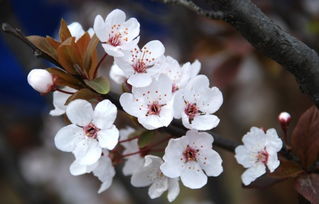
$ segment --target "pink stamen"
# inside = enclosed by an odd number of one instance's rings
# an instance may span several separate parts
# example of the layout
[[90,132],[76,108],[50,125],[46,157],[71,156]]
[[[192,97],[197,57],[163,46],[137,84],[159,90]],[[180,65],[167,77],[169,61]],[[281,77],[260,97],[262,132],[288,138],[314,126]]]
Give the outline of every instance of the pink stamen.
[[100,131],[100,129],[96,127],[93,123],[92,123],[88,124],[89,125],[83,127],[83,129],[85,133],[86,136],[90,138],[96,139],[98,131]]
[[148,107],[149,111],[148,109],[147,115],[159,115],[161,110],[161,107],[165,105],[163,105],[159,104],[156,100],[155,102],[152,103],[154,104],[149,104]]
[[184,152],[183,153],[184,158],[185,162],[191,161],[195,161],[197,160],[196,157],[198,150],[196,150],[192,148],[188,145],[187,146]]
[[269,158],[269,154],[266,150],[265,148],[264,150],[263,150],[259,152],[258,151],[257,160],[259,162],[263,162],[261,163],[265,164],[267,163]]
[[184,111],[187,116],[188,116],[190,123],[199,112],[199,110],[195,103],[190,103],[186,102],[186,107]]
[[121,36],[122,35],[118,33],[108,39],[108,43],[111,45],[116,47],[117,46],[121,45],[121,40],[120,42]]

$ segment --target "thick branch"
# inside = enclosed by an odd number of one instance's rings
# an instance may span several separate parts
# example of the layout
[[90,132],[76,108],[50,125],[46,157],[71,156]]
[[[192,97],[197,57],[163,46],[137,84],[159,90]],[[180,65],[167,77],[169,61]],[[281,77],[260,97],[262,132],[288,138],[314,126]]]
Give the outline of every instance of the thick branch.
[[221,19],[235,27],[258,51],[271,58],[283,66],[295,76],[300,85],[301,90],[311,96],[315,104],[319,107],[319,58],[317,53],[302,42],[289,34],[277,25],[249,0],[209,0],[211,11],[205,11],[208,12],[222,12],[222,19],[213,15],[211,16],[206,15],[195,3],[189,0],[161,0],[165,2],[177,3],[193,10],[202,15],[208,16],[213,19]]

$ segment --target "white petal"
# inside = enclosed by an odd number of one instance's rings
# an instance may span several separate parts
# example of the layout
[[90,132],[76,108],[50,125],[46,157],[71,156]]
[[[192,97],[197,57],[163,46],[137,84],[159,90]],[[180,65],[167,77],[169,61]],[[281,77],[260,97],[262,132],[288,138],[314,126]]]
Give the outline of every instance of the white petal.
[[[192,129],[203,130],[209,130],[216,127],[219,123],[219,121],[220,121],[218,117],[214,115],[210,115],[206,114],[207,115],[201,115],[195,116],[195,118],[191,121],[190,126]],[[185,121],[185,119],[183,120],[184,124],[186,121],[187,123],[189,122],[188,117]],[[183,118],[185,118],[184,116]],[[185,115],[186,117],[186,114]]]
[[244,145],[240,145],[236,147],[235,152],[235,157],[238,163],[242,165],[246,168],[249,168],[256,164],[255,163],[257,159],[257,156],[255,152],[250,152]]
[[98,165],[94,171],[93,172],[94,175],[97,176],[102,183],[100,188],[98,191],[98,193],[100,193],[104,191],[110,187],[112,183],[113,179],[113,178],[115,175],[115,170],[112,164],[112,162],[110,158],[108,156],[104,150],[104,154],[101,158],[98,163]]
[[126,13],[119,9],[114,9],[113,11],[108,14],[105,20],[105,23],[111,25],[120,24],[124,23],[124,22],[126,18]]
[[282,141],[279,137],[275,129],[271,128],[273,129],[268,129],[266,133],[267,137],[267,147],[270,146],[268,147],[275,148],[273,149],[277,152],[281,150],[279,149],[281,149],[283,145]]
[[199,75],[195,77],[194,77],[188,84],[186,88],[188,89],[186,90],[202,90],[200,89],[205,88],[209,87],[209,78],[208,80],[207,76],[203,75]]
[[168,181],[167,177],[162,178],[164,179],[157,179],[150,187],[148,191],[148,194],[152,200],[153,199],[160,197],[168,188]]
[[93,118],[93,122],[98,128],[102,129],[111,127],[113,124],[117,115],[117,109],[115,105],[108,100],[106,99],[100,102],[99,102],[95,108]]
[[244,184],[244,185],[248,185],[252,182],[254,181],[259,177],[265,173],[266,173],[266,170],[265,165],[260,162],[259,161],[256,165],[248,169],[243,173],[241,177]]
[[70,173],[74,176],[76,176],[84,174],[90,172],[87,169],[87,167],[88,166],[79,164],[77,160],[75,160],[70,166]]
[[197,132],[199,131],[192,129],[194,130],[189,130],[186,132],[185,139],[190,146],[195,149],[199,149],[201,151],[211,150],[212,148],[212,144],[214,140],[213,136],[206,132]]
[[207,182],[207,176],[206,176],[197,162],[188,162],[184,164],[186,165],[185,166],[182,171],[181,176],[181,180],[184,185],[189,188],[194,189],[198,189],[203,187]]
[[120,84],[124,83],[127,79],[126,75],[125,74],[122,70],[117,64],[113,64],[110,71],[110,77],[115,83]]
[[77,99],[73,101],[67,106],[66,113],[70,121],[74,124],[76,124],[80,126],[85,126],[89,124],[92,120],[93,116],[93,109],[91,104],[85,100],[79,99]]
[[199,162],[201,167],[205,172],[207,175],[208,176],[215,176],[215,177],[219,175],[223,172],[222,161],[222,160],[219,154],[215,151],[211,149],[209,149],[205,151],[201,151],[201,155],[199,157],[198,162]]
[[168,182],[168,192],[167,197],[169,202],[173,202],[179,194],[180,192],[179,184],[179,180],[177,179],[169,179]]
[[212,87],[211,89],[207,89],[207,93],[206,91],[205,96],[200,99],[200,103],[198,103],[199,109],[204,112],[207,113],[213,113],[217,111],[221,106],[223,102],[223,97],[221,91],[216,87]]
[[185,108],[185,103],[183,97],[183,92],[184,91],[180,90],[178,91],[177,91],[174,97],[174,118],[179,119],[182,117],[182,113],[184,112]]
[[127,40],[130,41],[137,37],[139,35],[140,31],[140,25],[136,18],[132,18],[128,19],[124,24],[123,22],[123,27],[128,29],[127,30],[128,34],[125,36],[129,39]]
[[144,47],[140,50],[144,51],[142,50],[147,50],[151,51],[151,54],[149,54],[148,53],[147,58],[151,59],[154,58],[154,59],[158,58],[163,55],[165,51],[165,47],[164,46],[161,42],[157,40],[152,40],[154,41],[151,41],[144,45]]
[[278,157],[276,149],[272,148],[267,148],[267,151],[269,155],[267,163],[267,166],[270,171],[271,172],[273,172],[280,164],[280,160],[279,162]]
[[99,145],[103,148],[106,148],[110,150],[115,149],[113,148],[117,145],[119,136],[119,132],[117,128],[113,125],[112,127],[108,129],[104,129],[100,130],[97,134],[97,137],[99,141]]
[[59,130],[56,135],[54,139],[55,144],[58,149],[62,151],[70,152],[74,150],[76,144],[74,143],[76,138],[80,138],[85,136],[84,135],[83,129],[73,124],[66,126]]
[[254,127],[252,127],[249,132],[245,135],[243,136],[242,140],[244,144],[248,150],[257,152],[261,150],[263,150],[266,145],[267,139],[266,135],[262,129]]
[[79,164],[86,165],[91,165],[98,161],[98,160],[101,156],[102,150],[98,143],[95,139],[91,139],[89,138],[83,140],[78,143],[74,151],[73,152],[76,158],[77,161],[78,159]]
[[144,87],[150,85],[152,81],[152,76],[150,74],[146,73],[136,73],[132,75],[128,78],[127,82],[134,87]]
[[59,91],[54,91],[53,94],[53,104],[55,108],[55,109],[50,111],[50,115],[54,116],[58,116],[64,114],[66,109],[65,103],[67,99],[71,96],[70,94],[66,94]]
[[138,105],[135,101],[133,95],[129,93],[123,93],[120,97],[120,103],[124,110],[126,112],[131,115],[136,117],[140,114]]
[[122,171],[125,176],[127,176],[131,175],[142,168],[144,164],[144,158],[138,155],[130,157],[129,157],[125,163],[123,167]]
[[74,22],[70,24],[69,23],[68,28],[71,34],[71,36],[75,37],[77,41],[84,33],[84,31],[81,24],[77,22]]
[[94,24],[93,28],[95,33],[101,42],[106,42],[108,39],[107,31],[107,27],[102,17],[103,16],[98,15],[95,17]]
[[102,44],[102,46],[107,54],[114,57],[123,57],[124,55],[123,51],[122,51],[120,46],[115,47],[111,45],[107,44]]

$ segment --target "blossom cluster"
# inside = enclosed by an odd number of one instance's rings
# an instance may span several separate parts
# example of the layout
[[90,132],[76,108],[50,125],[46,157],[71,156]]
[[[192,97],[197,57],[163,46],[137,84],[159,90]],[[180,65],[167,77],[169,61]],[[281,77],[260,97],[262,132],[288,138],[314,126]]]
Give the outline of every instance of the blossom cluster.
[[[183,126],[188,130],[184,136],[180,137],[173,135],[166,140],[168,142],[162,157],[151,154],[153,145],[142,147],[137,143],[142,133],[130,126],[120,130],[114,125],[118,109],[109,99],[100,100],[96,103],[82,99],[68,101],[72,93],[78,91],[73,87],[55,87],[56,78],[44,70],[34,70],[29,73],[28,82],[35,89],[43,94],[53,91],[53,104],[55,108],[49,113],[53,116],[66,115],[71,123],[59,130],[55,137],[55,145],[59,150],[73,153],[75,159],[70,168],[71,175],[80,175],[92,172],[102,183],[99,192],[106,190],[110,186],[115,175],[114,165],[118,163],[118,147],[122,146],[125,150],[120,153],[120,160],[125,162],[123,168],[123,174],[131,177],[131,184],[136,187],[143,187],[150,186],[148,192],[150,198],[156,198],[168,191],[167,197],[170,202],[174,201],[179,193],[179,181],[188,188],[195,189],[203,187],[207,182],[207,176],[218,177],[223,171],[221,156],[212,147],[214,140],[213,136],[206,131],[213,129],[219,124],[220,120],[214,113],[220,108],[223,102],[223,95],[217,87],[210,87],[209,79],[204,75],[199,74],[201,65],[198,60],[181,65],[174,58],[165,55],[165,47],[159,40],[152,40],[140,48],[139,44],[140,34],[140,25],[136,18],[126,18],[126,13],[116,8],[104,18],[100,15],[96,16],[93,27],[88,32],[91,36],[96,36],[107,55],[113,57],[114,63],[109,74],[111,79],[119,84],[123,84],[126,88],[125,92],[120,95],[119,102],[124,111],[137,119],[138,123],[144,128],[143,132],[152,131],[156,129],[169,126],[174,119],[181,119]],[[272,171],[280,165],[276,154],[281,148],[282,144],[274,129],[269,130],[265,133],[260,128],[252,128],[243,139],[244,145],[236,148],[236,160],[247,169],[241,178],[246,186],[265,172],[266,166]],[[74,23],[69,26],[70,33],[78,42],[85,33],[80,23]]]

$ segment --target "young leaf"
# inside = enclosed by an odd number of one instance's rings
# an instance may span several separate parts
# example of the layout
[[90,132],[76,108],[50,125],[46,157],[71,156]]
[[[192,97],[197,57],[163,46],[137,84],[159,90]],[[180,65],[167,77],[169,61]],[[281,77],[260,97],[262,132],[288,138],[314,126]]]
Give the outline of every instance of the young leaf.
[[304,172],[300,165],[293,161],[287,160],[281,160],[280,165],[274,172],[269,174],[270,177],[283,179],[288,178],[292,178],[296,177],[302,173]]
[[59,33],[60,41],[62,42],[71,37],[72,37],[70,32],[65,21],[63,20],[65,19],[61,19]]
[[83,88],[83,85],[80,80],[79,80],[73,76],[67,73],[60,69],[56,68],[47,68],[46,70],[50,72],[54,77],[55,81],[54,80],[55,85],[62,86],[68,86],[75,89],[79,89]]
[[72,101],[76,99],[84,99],[89,101],[89,100],[93,99],[97,99],[99,96],[98,94],[90,90],[90,89],[85,88],[83,89],[82,89],[78,91],[68,98],[68,99],[65,104],[67,105],[68,104]]
[[319,125],[319,111],[316,106],[312,106],[306,111],[301,115],[295,128],[292,133],[291,140],[292,151],[298,156],[304,168],[308,168],[310,166],[318,159],[319,151],[319,133],[318,129]]
[[148,145],[152,140],[154,135],[155,135],[153,131],[147,131],[143,132],[140,136],[138,140],[138,144],[140,148],[142,148]]
[[56,50],[47,39],[47,38],[39,36],[31,35],[33,36],[28,36],[27,39],[31,41],[35,46],[43,52],[47,54],[51,57],[56,60],[57,59],[57,55]]
[[100,77],[98,78],[97,78],[93,80],[84,80],[85,84],[94,90],[98,93],[103,94],[107,94],[110,90],[110,84],[108,79],[104,77]]
[[297,179],[295,185],[295,190],[305,198],[313,204],[319,204],[319,175],[317,174],[304,174]]
[[95,34],[91,39],[87,47],[85,55],[83,59],[83,67],[88,70],[87,71],[90,79],[92,79],[96,76],[93,75],[96,73],[97,63],[97,55],[96,48],[99,42],[99,41]]

